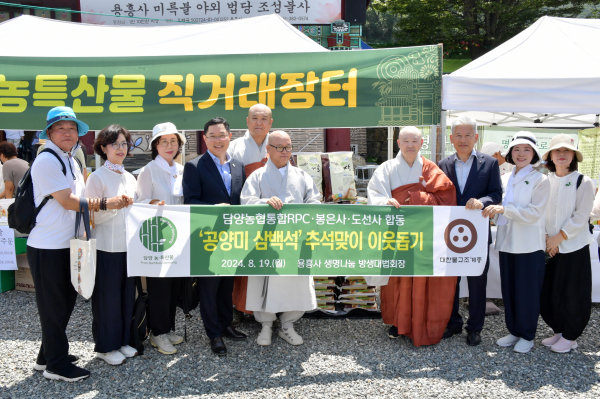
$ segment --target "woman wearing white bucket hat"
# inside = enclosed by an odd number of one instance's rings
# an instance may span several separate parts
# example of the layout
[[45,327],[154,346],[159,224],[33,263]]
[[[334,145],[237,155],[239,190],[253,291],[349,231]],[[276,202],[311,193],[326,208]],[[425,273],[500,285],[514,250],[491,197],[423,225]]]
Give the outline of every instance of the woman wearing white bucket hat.
[[[138,177],[136,191],[135,202],[148,204],[163,205],[180,205],[184,203],[182,184],[184,166],[173,161],[179,154],[186,141],[185,136],[179,132],[173,123],[168,122],[159,124],[154,127],[150,144],[152,151],[152,161],[143,168]],[[147,277],[148,299],[148,326],[150,330],[150,343],[161,353],[169,355],[177,352],[173,345],[180,344],[183,340],[182,336],[174,334],[176,306],[182,282],[181,278],[169,278],[165,277],[155,278]]]
[[546,215],[546,250],[551,257],[547,262],[541,296],[541,315],[544,320],[553,330],[555,335],[542,341],[543,345],[551,347],[554,352],[565,353],[577,347],[576,339],[582,334],[589,321],[591,313],[592,279],[591,260],[588,245],[593,242],[593,236],[589,230],[589,219],[594,200],[594,183],[590,178],[577,172],[579,162],[583,160],[582,152],[578,151],[572,138],[565,134],[559,134],[552,138],[548,152],[544,154],[543,158],[549,171],[548,179],[551,187]]
[[497,233],[495,247],[499,252],[501,283],[501,289],[505,307],[505,318],[509,335],[498,340],[498,346],[514,346],[514,352],[527,353],[533,346],[540,309],[540,294],[544,277],[546,244],[545,239],[545,212],[550,186],[547,177],[533,169],[533,165],[539,162],[541,158],[535,136],[530,132],[522,131],[515,134],[509,146],[506,161],[516,166],[512,173],[502,176],[504,189],[503,205],[492,205],[483,210],[483,216],[496,216]]

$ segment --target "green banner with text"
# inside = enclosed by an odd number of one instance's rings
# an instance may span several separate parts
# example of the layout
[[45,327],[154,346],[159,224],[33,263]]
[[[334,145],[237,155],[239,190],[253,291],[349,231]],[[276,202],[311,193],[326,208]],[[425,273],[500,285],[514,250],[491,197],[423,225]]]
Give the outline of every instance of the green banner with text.
[[88,124],[93,131],[118,122],[131,130],[151,130],[156,123],[171,121],[181,130],[201,130],[207,121],[216,116],[226,117],[232,128],[245,128],[248,108],[257,103],[264,103],[274,110],[274,128],[304,128],[433,125],[440,123],[441,107],[441,72],[442,68],[441,45],[362,51],[347,51],[308,53],[147,57],[83,58],[46,57],[42,58],[0,57],[0,129],[38,130],[43,128],[48,110],[55,106],[71,106],[80,119]]
[[267,205],[231,206],[156,206],[135,204],[127,213],[128,274],[163,277],[176,276],[247,275],[388,275],[409,276],[478,275],[486,263],[488,220],[481,217],[481,211],[468,211],[461,207],[404,206],[399,209],[387,206],[285,204],[279,212]]

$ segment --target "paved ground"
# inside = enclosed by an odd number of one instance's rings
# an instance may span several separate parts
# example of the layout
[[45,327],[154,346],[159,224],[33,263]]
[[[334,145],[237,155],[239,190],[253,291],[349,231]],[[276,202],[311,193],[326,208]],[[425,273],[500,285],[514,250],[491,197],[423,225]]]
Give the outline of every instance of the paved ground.
[[[502,315],[487,317],[483,335],[483,343],[473,349],[464,343],[466,335],[456,336],[435,346],[415,348],[407,338],[392,340],[386,336],[387,327],[379,320],[301,320],[296,327],[305,340],[305,344],[294,348],[275,336],[272,347],[260,348],[254,342],[260,327],[255,323],[245,323],[239,328],[249,334],[250,340],[240,343],[228,342],[229,355],[222,360],[212,355],[200,321],[196,317],[188,326],[189,341],[178,346],[178,354],[165,357],[147,345],[146,355],[129,360],[123,365],[114,367],[94,358],[91,330],[91,304],[79,299],[68,329],[72,352],[81,358],[80,365],[92,371],[92,378],[76,383],[50,382],[32,369],[40,343],[40,328],[33,294],[12,291],[0,295],[0,398],[329,398],[455,398],[459,397],[512,398],[531,397],[540,398],[577,397],[600,398],[600,307],[595,306],[589,326],[579,341],[580,349],[568,354],[556,354],[541,346],[540,341],[551,333],[548,327],[540,320],[536,345],[530,353],[522,355],[495,345],[495,339],[507,334]],[[182,315],[177,329],[183,334]]]

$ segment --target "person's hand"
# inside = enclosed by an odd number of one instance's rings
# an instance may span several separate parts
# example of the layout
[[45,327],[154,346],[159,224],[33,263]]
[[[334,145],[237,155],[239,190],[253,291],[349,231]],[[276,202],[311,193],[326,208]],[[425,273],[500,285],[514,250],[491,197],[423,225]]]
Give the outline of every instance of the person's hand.
[[271,205],[274,209],[279,210],[282,208],[283,204],[283,202],[278,197],[274,196],[275,197],[271,197],[267,202],[267,204]]
[[465,209],[472,210],[478,210],[483,209],[483,203],[477,199],[473,198],[471,198],[466,204]]
[[127,202],[128,201],[124,200],[123,196],[117,196],[112,198],[108,198],[107,201],[106,205],[107,209],[121,209],[126,206]]
[[558,246],[564,239],[563,235],[560,232],[554,236],[546,238],[546,246],[548,249],[552,249]]
[[125,207],[129,207],[128,206],[133,204],[133,197],[128,196],[126,195],[122,195],[123,202]]
[[154,200],[150,201],[150,204],[158,205],[162,206],[165,205],[165,201],[163,199],[162,201],[157,199],[152,199]]
[[554,257],[555,255],[559,253],[559,248],[557,247],[553,247],[555,248],[547,248],[547,251],[550,257]]
[[491,205],[482,210],[482,215],[483,217],[487,217],[491,218],[495,216],[497,214],[503,214],[504,212],[504,207],[500,205]]
[[225,205],[229,206],[231,204],[227,203],[220,203],[215,205]]
[[397,209],[399,209],[401,205],[400,205],[396,199],[392,198],[387,201],[386,205],[391,205],[395,207]]

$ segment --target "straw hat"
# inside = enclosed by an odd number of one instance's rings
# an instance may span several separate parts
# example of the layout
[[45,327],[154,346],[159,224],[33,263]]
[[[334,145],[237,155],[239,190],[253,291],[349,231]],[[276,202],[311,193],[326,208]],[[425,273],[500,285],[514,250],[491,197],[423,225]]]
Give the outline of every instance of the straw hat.
[[537,146],[537,140],[534,134],[528,131],[518,131],[513,137],[510,143],[506,155],[510,154],[513,147],[520,144],[526,144],[532,147],[538,156],[539,160],[543,159]]
[[550,157],[551,152],[556,149],[566,148],[575,152],[578,163],[583,161],[583,156],[581,152],[575,147],[575,143],[573,138],[566,134],[559,134],[555,136],[551,140],[549,149],[543,156],[543,160],[547,162]]

